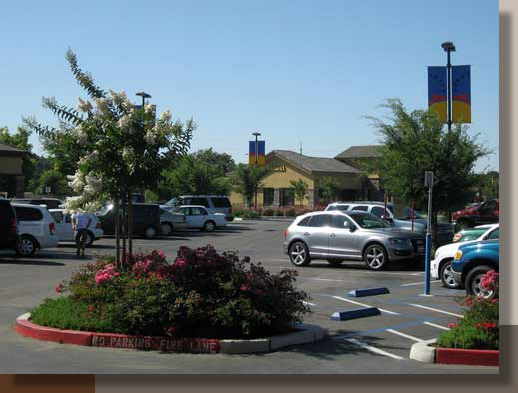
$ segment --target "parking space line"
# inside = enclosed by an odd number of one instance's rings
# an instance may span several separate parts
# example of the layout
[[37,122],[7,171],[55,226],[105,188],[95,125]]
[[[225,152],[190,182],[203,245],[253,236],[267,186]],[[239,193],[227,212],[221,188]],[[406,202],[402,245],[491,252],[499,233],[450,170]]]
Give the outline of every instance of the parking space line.
[[409,339],[414,341],[418,342],[425,341],[421,339],[404,333],[391,329],[387,329],[386,331]]
[[[426,284],[425,283],[424,281],[421,281],[419,282],[404,284],[399,285],[403,287],[407,286],[422,285]],[[437,283],[442,282],[441,280],[431,280],[430,283]]]
[[415,273],[411,273],[408,275],[416,276],[425,274],[422,272],[417,272]]
[[[372,306],[361,303],[348,299],[337,296],[330,296],[333,298],[347,302],[348,302],[359,305],[365,307],[374,307]],[[378,308],[381,312],[390,314],[395,315],[401,315],[398,313],[387,310],[379,308]]]
[[435,327],[443,330],[450,330],[450,328],[445,327],[426,321],[424,321],[423,324],[425,324],[429,326]]
[[316,305],[316,304],[304,301],[302,303],[305,305],[311,306],[315,307]]
[[393,358],[398,360],[402,360],[405,358],[390,353],[380,349],[371,346],[357,340],[353,338],[349,338],[345,340],[349,342],[350,342],[370,351],[379,354]]
[[434,308],[429,307],[412,303],[405,303],[412,306],[421,308],[437,312],[462,318],[463,316],[458,314],[445,311]]

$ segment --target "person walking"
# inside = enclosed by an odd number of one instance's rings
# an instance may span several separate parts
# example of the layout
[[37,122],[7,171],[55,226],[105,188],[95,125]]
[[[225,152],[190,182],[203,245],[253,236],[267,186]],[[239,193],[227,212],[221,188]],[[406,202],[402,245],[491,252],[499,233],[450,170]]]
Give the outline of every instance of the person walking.
[[92,221],[90,216],[85,213],[81,211],[73,215],[72,222],[72,229],[76,232],[75,239],[77,251],[76,254],[84,256],[85,247],[87,239],[87,235],[88,229]]

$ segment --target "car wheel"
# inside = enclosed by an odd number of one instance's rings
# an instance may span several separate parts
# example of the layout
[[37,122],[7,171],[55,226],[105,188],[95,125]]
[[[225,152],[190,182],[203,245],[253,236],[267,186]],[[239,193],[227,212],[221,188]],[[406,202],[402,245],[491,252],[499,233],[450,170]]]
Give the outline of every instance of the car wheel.
[[291,244],[289,248],[289,254],[290,262],[294,265],[299,267],[302,266],[308,266],[311,261],[308,249],[306,245],[302,242],[297,241]]
[[211,232],[215,230],[216,226],[214,222],[212,221],[208,221],[204,223],[203,229],[204,231]]
[[327,261],[331,266],[336,267],[340,266],[344,261],[345,260],[337,259],[328,259]]
[[86,246],[91,246],[93,243],[95,239],[95,238],[92,232],[88,231],[86,235]]
[[166,236],[171,234],[173,230],[172,224],[165,222],[161,224],[161,234]]
[[368,269],[377,271],[385,268],[388,262],[388,258],[387,253],[384,248],[384,247],[378,244],[372,244],[365,249],[364,256],[364,261]]
[[30,237],[26,236],[22,236],[18,242],[16,248],[16,250],[17,254],[27,256],[33,255],[35,253],[37,246],[36,242]]
[[144,232],[145,237],[148,239],[152,239],[156,237],[157,232],[155,228],[151,226],[147,226]]
[[441,279],[444,286],[451,289],[457,289],[461,287],[461,284],[456,281],[455,280],[452,273],[452,261],[447,261],[441,267],[439,275]]
[[496,295],[495,291],[486,289],[481,286],[482,277],[488,272],[495,269],[488,266],[479,266],[474,268],[467,274],[465,286],[467,295],[471,295],[481,297],[488,299],[492,299]]

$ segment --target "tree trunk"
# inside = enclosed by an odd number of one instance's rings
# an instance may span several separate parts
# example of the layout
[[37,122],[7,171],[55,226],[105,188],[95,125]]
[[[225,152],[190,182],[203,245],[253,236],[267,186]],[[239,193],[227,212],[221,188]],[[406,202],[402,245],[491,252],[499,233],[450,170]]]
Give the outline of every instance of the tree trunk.
[[119,226],[120,222],[119,217],[119,205],[118,196],[114,203],[114,213],[115,217],[114,218],[116,249],[116,265],[118,269],[120,266],[120,235]]
[[133,253],[132,243],[133,231],[133,204],[131,196],[132,193],[130,189],[128,192],[128,251],[131,256]]

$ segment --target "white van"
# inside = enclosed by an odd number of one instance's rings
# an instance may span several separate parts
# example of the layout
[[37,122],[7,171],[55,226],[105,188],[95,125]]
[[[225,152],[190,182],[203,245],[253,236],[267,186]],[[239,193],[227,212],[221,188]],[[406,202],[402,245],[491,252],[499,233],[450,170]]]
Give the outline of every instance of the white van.
[[37,249],[50,248],[57,247],[58,243],[58,238],[56,234],[56,225],[54,219],[48,210],[44,207],[36,205],[11,203],[15,210],[18,221],[18,226],[19,240],[15,251],[20,255],[28,256],[34,254]]

